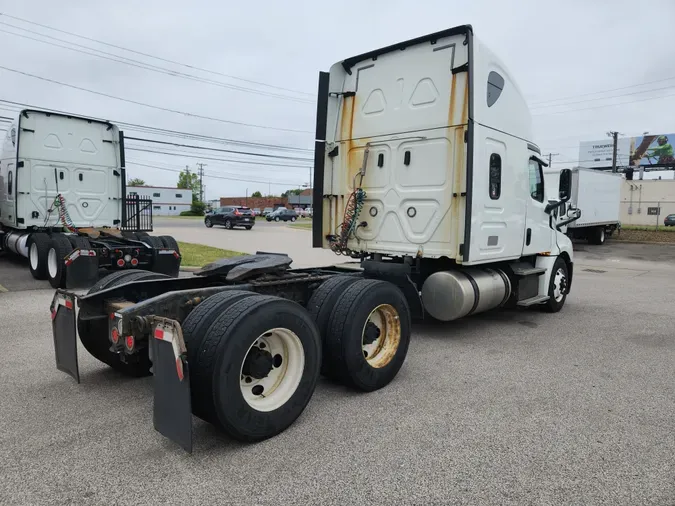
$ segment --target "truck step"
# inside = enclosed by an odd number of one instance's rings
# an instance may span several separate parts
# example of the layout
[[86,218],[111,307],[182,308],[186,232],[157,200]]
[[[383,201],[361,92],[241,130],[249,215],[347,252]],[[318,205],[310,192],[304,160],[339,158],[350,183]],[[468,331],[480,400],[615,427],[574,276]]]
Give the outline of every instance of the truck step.
[[518,266],[513,266],[512,268],[515,275],[524,277],[534,275],[540,275],[546,272],[545,268],[528,267]]
[[537,295],[537,296],[522,300],[517,302],[517,305],[523,307],[527,307],[548,301],[550,297],[547,295],[542,295],[544,296]]

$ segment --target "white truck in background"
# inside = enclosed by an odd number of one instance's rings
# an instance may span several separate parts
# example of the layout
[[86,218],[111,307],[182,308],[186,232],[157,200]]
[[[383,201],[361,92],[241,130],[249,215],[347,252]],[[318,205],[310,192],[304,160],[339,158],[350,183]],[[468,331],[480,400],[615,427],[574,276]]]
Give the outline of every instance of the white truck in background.
[[[575,239],[586,239],[590,244],[602,245],[608,237],[621,228],[620,217],[620,201],[622,178],[621,174],[576,167],[571,169],[571,187],[569,191],[570,197],[569,202],[558,210],[559,223],[567,218],[567,211],[577,209],[581,212],[581,217],[560,228],[569,237]],[[561,170],[549,168],[544,171],[549,199],[559,199]]]
[[27,257],[33,278],[47,279],[54,288],[90,287],[98,281],[100,269],[116,270],[141,269],[177,276],[181,260],[177,242],[170,236],[154,237],[146,233],[152,230],[152,201],[125,197],[126,189],[123,133],[111,122],[25,108],[9,126],[1,145],[0,160],[0,251]]

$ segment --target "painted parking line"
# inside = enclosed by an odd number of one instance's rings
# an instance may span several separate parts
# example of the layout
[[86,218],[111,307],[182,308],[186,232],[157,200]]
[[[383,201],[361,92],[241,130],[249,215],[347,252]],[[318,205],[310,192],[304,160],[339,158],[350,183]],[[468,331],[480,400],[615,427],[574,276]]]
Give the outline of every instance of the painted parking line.
[[5,293],[10,291],[4,287],[4,286],[0,284],[0,293]]

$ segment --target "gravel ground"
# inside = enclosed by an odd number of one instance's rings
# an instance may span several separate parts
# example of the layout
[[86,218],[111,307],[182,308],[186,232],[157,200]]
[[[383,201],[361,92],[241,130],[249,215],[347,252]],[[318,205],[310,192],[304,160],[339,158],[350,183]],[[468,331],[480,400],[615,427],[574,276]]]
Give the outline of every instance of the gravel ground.
[[80,349],[81,385],[55,369],[48,307],[53,291],[45,290],[0,293],[0,339],[5,367],[0,368],[0,503],[5,504],[278,504],[420,504],[550,504],[665,505],[675,504],[675,347],[672,302],[675,298],[673,248],[648,250],[622,245],[601,249],[580,245],[572,294],[562,312],[551,316],[535,311],[492,312],[453,323],[416,325],[407,361],[396,380],[384,390],[369,394],[356,393],[322,380],[304,415],[282,435],[254,446],[232,442],[208,425],[195,419],[195,452],[189,456],[152,428],[152,379],[133,380],[118,376]]

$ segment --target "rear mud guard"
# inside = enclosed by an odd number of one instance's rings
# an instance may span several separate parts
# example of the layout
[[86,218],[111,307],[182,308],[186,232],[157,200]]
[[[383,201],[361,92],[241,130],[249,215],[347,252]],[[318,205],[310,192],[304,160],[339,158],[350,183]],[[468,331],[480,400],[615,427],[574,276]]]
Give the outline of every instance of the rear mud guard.
[[155,317],[152,333],[150,340],[154,390],[153,422],[155,430],[179,445],[188,452],[192,454],[192,416],[189,373],[185,346],[180,326],[176,321],[164,318]]
[[95,250],[76,249],[72,252],[64,259],[66,270],[66,288],[70,289],[83,288],[88,288],[94,285],[99,279],[99,261]]
[[154,272],[168,275],[172,277],[178,277],[182,258],[176,250],[170,249],[155,249],[153,252],[153,262],[151,270]]
[[52,318],[52,325],[56,365],[57,369],[66,373],[73,377],[79,385],[80,381],[77,352],[77,338],[75,304],[75,298],[71,295],[57,290],[50,307]]

